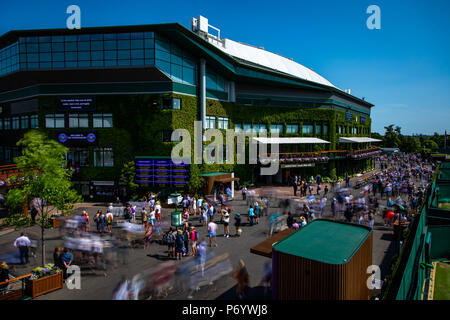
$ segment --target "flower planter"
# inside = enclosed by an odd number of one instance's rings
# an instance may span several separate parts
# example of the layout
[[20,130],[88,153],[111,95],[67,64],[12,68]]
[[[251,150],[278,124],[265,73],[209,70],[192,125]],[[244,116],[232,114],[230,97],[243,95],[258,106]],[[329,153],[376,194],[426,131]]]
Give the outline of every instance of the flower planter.
[[55,274],[38,279],[32,280],[28,280],[26,288],[27,295],[34,299],[34,298],[59,289],[63,289],[63,272],[58,272]]

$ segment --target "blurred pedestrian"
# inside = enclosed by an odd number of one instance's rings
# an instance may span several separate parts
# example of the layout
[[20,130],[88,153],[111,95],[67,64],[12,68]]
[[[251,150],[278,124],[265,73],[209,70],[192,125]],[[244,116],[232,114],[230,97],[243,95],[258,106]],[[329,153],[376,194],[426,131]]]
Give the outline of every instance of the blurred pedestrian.
[[29,249],[30,245],[31,247],[31,242],[29,238],[22,232],[20,237],[17,238],[14,243],[14,247],[18,248],[20,257],[21,264],[28,263],[29,263],[29,254],[28,256]]

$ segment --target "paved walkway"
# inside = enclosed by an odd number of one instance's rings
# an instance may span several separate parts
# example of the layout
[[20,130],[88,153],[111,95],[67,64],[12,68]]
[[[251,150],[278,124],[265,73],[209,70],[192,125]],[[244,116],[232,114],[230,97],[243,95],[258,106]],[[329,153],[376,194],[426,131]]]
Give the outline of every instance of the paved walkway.
[[[131,280],[133,276],[153,269],[167,261],[167,247],[154,243],[145,251],[142,246],[128,249],[127,254],[128,261],[114,266],[108,266],[106,271],[82,272],[82,290],[69,290],[65,288],[37,298],[43,300],[52,299],[85,300],[110,299],[114,289],[121,279],[125,278]],[[266,239],[269,235],[269,223],[264,217],[258,225],[250,226],[244,223],[242,237],[223,238],[223,226],[219,224],[217,236],[218,247],[208,248],[207,252],[217,257],[229,253],[228,261],[234,269],[242,258],[245,262],[250,276],[250,294],[254,297],[263,297],[263,290],[258,284],[263,275],[263,266],[270,259],[250,253],[251,247]],[[375,223],[373,245],[373,263],[381,266],[382,278],[388,274],[394,249],[392,230],[384,227],[381,217],[375,216]],[[235,299],[235,282],[228,274],[214,281],[212,285],[204,286],[194,294],[194,299]],[[11,230],[0,236],[0,260],[17,254],[17,250],[12,247],[13,240],[19,236],[20,231]],[[55,246],[63,246],[64,242],[58,230],[46,230],[46,251],[47,261],[52,261],[52,253]],[[12,267],[12,273],[16,276],[27,273],[36,266],[40,265],[41,255],[39,247],[36,257],[30,259],[30,264],[26,266],[18,265]],[[236,199],[229,203],[233,213],[239,212],[244,215],[243,219],[245,223],[248,206],[238,193]],[[83,208],[88,211],[92,222],[90,228],[94,228],[93,217],[98,209],[107,209],[99,204],[87,204],[75,210],[73,214],[80,214]],[[40,230],[38,226],[34,226],[25,230],[30,237],[39,239]],[[194,224],[199,231],[201,240],[207,237],[207,229],[194,220]],[[167,299],[187,299],[187,292],[168,295]],[[169,224],[170,209],[163,209],[164,221]],[[328,200],[324,217],[331,217],[330,200]],[[270,214],[280,211],[280,208],[270,208]],[[353,190],[354,195],[358,196],[363,190]],[[235,233],[234,226],[231,222],[231,234]],[[113,234],[117,235],[120,229],[114,229]],[[292,188],[285,187],[292,192]],[[279,187],[282,192],[284,187]],[[215,220],[219,220],[218,214]],[[187,261],[186,257],[181,261]]]

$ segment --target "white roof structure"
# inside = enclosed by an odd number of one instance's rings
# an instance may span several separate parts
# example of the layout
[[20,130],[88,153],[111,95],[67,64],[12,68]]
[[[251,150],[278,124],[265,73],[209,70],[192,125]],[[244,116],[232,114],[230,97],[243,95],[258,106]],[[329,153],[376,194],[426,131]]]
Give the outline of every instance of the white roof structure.
[[348,137],[342,138],[343,137],[339,138],[339,143],[360,143],[375,142],[379,142],[382,140],[365,137]]
[[265,137],[254,137],[253,140],[257,141],[264,144],[307,144],[326,143],[330,143],[330,142],[320,139],[316,138],[312,138],[292,137],[290,138],[288,137],[269,138]]
[[215,41],[209,41],[215,46],[226,53],[232,56],[269,68],[306,80],[329,86],[336,88],[332,83],[312,70],[292,60],[277,54],[265,50],[228,39],[222,39],[221,42]]

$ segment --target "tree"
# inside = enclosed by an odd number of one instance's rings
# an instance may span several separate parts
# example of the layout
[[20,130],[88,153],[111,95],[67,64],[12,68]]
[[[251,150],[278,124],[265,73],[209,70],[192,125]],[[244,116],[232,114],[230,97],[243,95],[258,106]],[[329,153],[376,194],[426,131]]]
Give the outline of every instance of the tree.
[[391,148],[397,148],[399,147],[401,142],[400,139],[400,127],[397,126],[394,130],[394,124],[391,124],[390,126],[384,127],[386,131],[385,133],[384,140],[384,147]]
[[138,184],[135,183],[135,165],[134,161],[129,161],[131,162],[124,163],[121,173],[121,178],[124,183],[126,187],[127,193],[130,197],[134,196],[138,188]]
[[38,221],[41,227],[42,259],[42,265],[45,265],[45,229],[48,224],[53,213],[59,211],[64,215],[68,215],[74,207],[75,202],[81,202],[81,196],[73,189],[73,185],[71,181],[72,171],[67,169],[65,165],[65,156],[68,150],[62,145],[54,140],[48,139],[45,134],[36,130],[31,130],[25,134],[23,138],[16,144],[22,147],[22,156],[17,157],[13,160],[17,164],[18,174],[10,179],[19,182],[18,186],[10,190],[7,195],[7,203],[16,209],[13,213],[17,213],[17,207],[33,199],[33,204],[38,210]]
[[425,140],[423,144],[426,147],[430,149],[435,150],[439,148],[438,142],[437,144],[435,141],[436,140],[431,140],[431,139],[429,140]]
[[190,178],[187,186],[190,193],[195,194],[202,188],[204,184],[204,180],[200,175],[200,170],[197,164],[191,164],[190,167]]
[[407,137],[405,137],[401,140],[403,140],[400,146],[401,151],[407,153],[416,153],[420,151],[421,147],[420,141],[417,137],[413,137],[409,136]]

